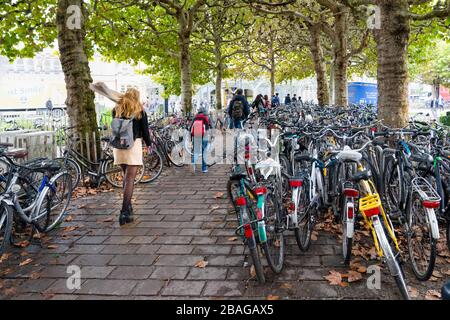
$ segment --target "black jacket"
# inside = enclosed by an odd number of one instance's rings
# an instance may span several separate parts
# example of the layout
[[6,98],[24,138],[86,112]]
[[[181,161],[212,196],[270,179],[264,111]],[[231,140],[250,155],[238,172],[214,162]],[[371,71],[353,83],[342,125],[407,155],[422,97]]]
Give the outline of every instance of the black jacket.
[[[142,138],[146,145],[150,146],[151,142],[149,133],[148,120],[147,115],[145,111],[142,111],[142,115],[140,119],[133,118],[133,139],[135,140],[138,138]],[[112,112],[112,116],[114,119],[115,115],[115,111],[113,108]]]
[[246,98],[242,95],[237,95],[233,97],[233,98],[230,102],[227,109],[227,112],[230,117],[232,116],[232,107],[235,101],[237,100],[241,101],[244,107],[244,119],[246,119],[250,113],[250,109],[249,104]]

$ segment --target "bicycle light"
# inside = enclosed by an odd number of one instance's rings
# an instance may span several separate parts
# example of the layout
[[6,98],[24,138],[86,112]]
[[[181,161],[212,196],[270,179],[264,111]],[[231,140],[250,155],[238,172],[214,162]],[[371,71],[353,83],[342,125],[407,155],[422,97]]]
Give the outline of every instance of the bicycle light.
[[345,188],[343,191],[344,195],[348,197],[358,197],[359,195],[359,194],[358,190],[349,188]]
[[301,181],[303,180],[295,179],[291,179],[293,180],[289,180],[289,183],[290,187],[294,187],[293,188],[297,187],[301,187],[303,182]]
[[245,197],[240,197],[236,199],[236,205],[239,206],[244,206],[246,205],[246,201]]
[[426,200],[422,201],[422,203],[423,207],[432,209],[439,208],[440,204],[440,202],[439,201],[435,201]]
[[14,193],[18,193],[21,189],[21,187],[17,184],[16,184],[12,186],[11,191]]

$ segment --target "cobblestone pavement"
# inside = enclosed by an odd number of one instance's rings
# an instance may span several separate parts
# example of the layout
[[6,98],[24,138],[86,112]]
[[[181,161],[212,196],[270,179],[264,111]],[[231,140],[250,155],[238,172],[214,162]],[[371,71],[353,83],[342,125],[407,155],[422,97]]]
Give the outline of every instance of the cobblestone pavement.
[[[390,277],[383,272],[381,290],[369,290],[366,286],[366,277],[345,287],[331,285],[324,278],[332,269],[344,273],[348,270],[342,264],[340,244],[335,234],[320,232],[307,254],[300,252],[292,236],[288,236],[288,246],[285,267],[281,275],[274,275],[266,268],[267,284],[259,285],[251,277],[243,244],[234,238],[235,214],[229,210],[228,199],[215,199],[217,192],[224,192],[229,168],[225,166],[213,166],[208,174],[193,175],[188,168],[165,169],[163,174],[156,183],[139,186],[135,192],[134,206],[137,220],[132,224],[121,228],[117,222],[120,205],[120,192],[101,193],[73,201],[72,221],[64,223],[61,230],[51,235],[44,246],[33,244],[25,248],[11,249],[12,256],[0,264],[0,292],[3,299],[183,299],[190,298],[221,299],[226,298],[241,299],[265,299],[271,295],[283,299],[399,299],[398,291]],[[81,289],[69,290],[66,285],[68,265],[81,266]],[[444,278],[420,284],[411,280],[412,276],[408,274],[409,282],[423,294],[429,289],[439,289]],[[194,267],[201,260],[209,261],[205,268]]]

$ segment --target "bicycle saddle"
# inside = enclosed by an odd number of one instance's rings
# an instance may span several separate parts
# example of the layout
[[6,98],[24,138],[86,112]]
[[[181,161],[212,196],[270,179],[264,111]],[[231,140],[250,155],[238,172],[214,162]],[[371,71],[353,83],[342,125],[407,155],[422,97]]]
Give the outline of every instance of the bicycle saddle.
[[48,160],[44,160],[40,162],[36,162],[30,165],[29,168],[30,169],[34,171],[43,173],[47,172],[51,172],[53,173],[58,171],[61,169],[61,165],[56,161]]
[[362,158],[362,154],[359,152],[352,150],[350,147],[346,146],[345,145],[344,149],[337,154],[337,158],[344,161],[360,161]]
[[16,149],[11,149],[3,153],[3,155],[16,159],[21,159],[25,158],[28,154],[28,151],[25,149],[20,148]]
[[351,181],[358,182],[362,180],[369,180],[367,179],[371,178],[371,174],[370,170],[363,170],[365,171],[358,172],[351,176],[350,179]]
[[312,157],[308,154],[295,154],[295,160],[298,161],[311,161],[312,159]]

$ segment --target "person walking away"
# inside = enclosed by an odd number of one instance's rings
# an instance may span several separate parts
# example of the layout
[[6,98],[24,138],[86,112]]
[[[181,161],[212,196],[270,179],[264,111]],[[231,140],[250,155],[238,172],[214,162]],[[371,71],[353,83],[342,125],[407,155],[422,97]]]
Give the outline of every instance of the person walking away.
[[53,106],[51,99],[52,98],[49,98],[46,103],[47,114],[50,115],[52,114]]
[[195,174],[196,165],[198,158],[201,152],[202,162],[202,172],[207,174],[208,170],[206,162],[206,149],[208,145],[208,131],[212,128],[212,124],[209,116],[208,116],[204,107],[201,107],[198,111],[192,122],[190,130],[193,147],[193,154],[192,158],[193,170]]
[[264,103],[262,94],[258,94],[254,101],[253,102],[251,106],[254,112],[258,112],[259,116],[260,115],[264,113]]
[[286,105],[290,105],[291,103],[291,99],[290,94],[287,94],[286,98],[285,96],[284,104]]
[[272,103],[271,103],[273,107],[278,107],[280,104],[279,94],[277,92],[272,98]]
[[[112,125],[113,138],[111,142],[113,149],[114,165],[120,165],[123,172],[123,199],[122,206],[119,217],[119,224],[122,225],[133,221],[133,209],[131,203],[137,171],[143,164],[142,139],[149,148],[151,143],[149,134],[148,121],[148,117],[141,104],[139,91],[133,88],[129,88],[121,97],[112,111],[113,120]],[[127,131],[126,137],[123,131]]]
[[230,124],[230,129],[237,128],[242,129],[241,121],[245,121],[250,113],[250,109],[249,104],[247,100],[243,95],[243,89],[237,89],[236,94],[230,102],[228,107],[227,112],[231,119]]
[[297,104],[296,103],[298,100],[296,96],[296,94],[294,94],[291,101],[293,104]]
[[264,95],[264,99],[263,97],[264,102],[264,106],[266,110],[270,110],[271,108],[271,102],[268,97],[268,95]]

